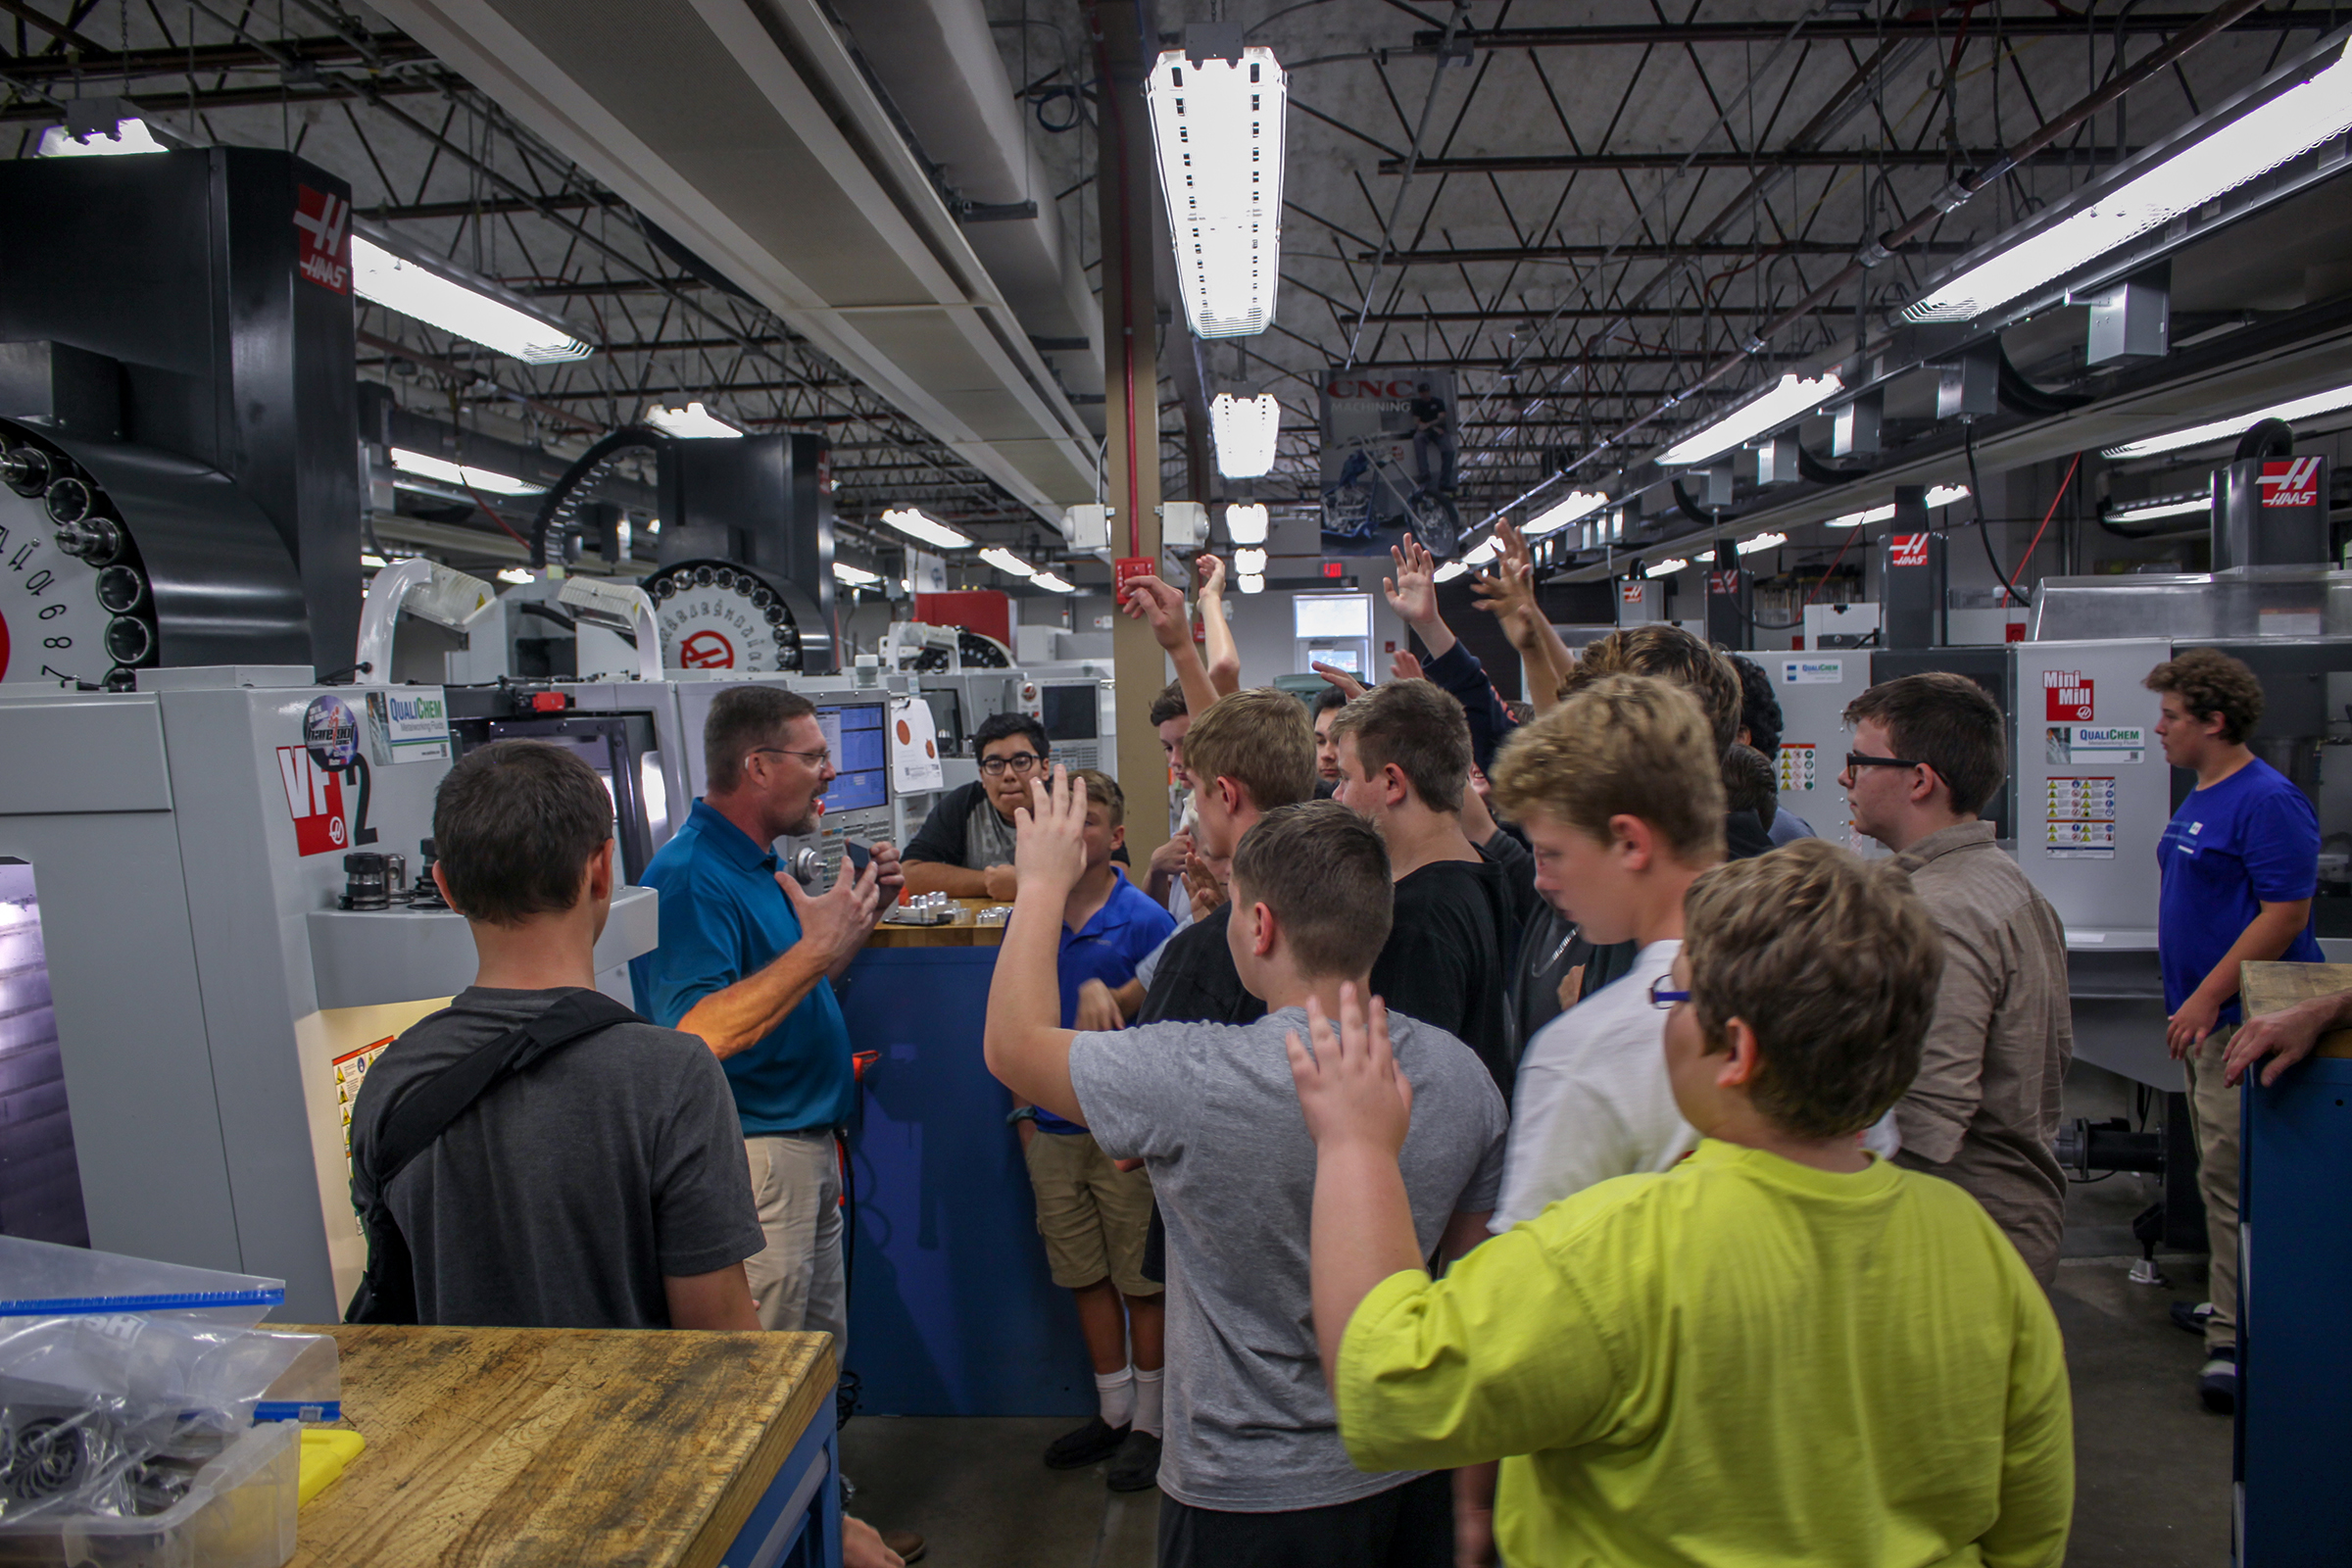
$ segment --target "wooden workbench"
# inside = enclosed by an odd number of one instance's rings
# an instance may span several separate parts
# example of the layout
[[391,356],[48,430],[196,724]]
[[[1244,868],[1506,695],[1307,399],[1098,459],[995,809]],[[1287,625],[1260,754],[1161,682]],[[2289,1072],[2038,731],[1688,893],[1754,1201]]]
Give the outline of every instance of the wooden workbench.
[[1001,946],[1005,925],[1000,921],[981,925],[972,916],[983,908],[1009,908],[1009,905],[982,898],[954,900],[962,912],[955,923],[938,925],[899,925],[886,922],[878,925],[865,945],[872,949]]
[[[2277,1011],[2305,1001],[2352,990],[2352,963],[2321,963],[2278,961],[2245,962],[2241,968],[2241,1009],[2246,1018]],[[2352,1029],[2338,1029],[2322,1036],[2314,1050],[2316,1056],[2352,1057]]]
[[811,1334],[337,1326],[328,1330],[339,1344],[344,1418],[368,1444],[343,1476],[301,1511],[295,1564],[354,1568],[521,1568],[526,1565],[617,1564],[715,1568],[814,1420],[831,1427],[836,1364],[828,1338]]

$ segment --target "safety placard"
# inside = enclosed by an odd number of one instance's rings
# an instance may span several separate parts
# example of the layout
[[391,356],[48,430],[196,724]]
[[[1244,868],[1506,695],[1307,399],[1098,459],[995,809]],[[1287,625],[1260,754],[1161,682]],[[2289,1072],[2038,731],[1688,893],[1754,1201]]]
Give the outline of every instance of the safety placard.
[[2052,775],[2046,783],[2044,848],[2050,858],[2114,858],[2116,851],[2116,777]]
[[1777,760],[1779,793],[1812,792],[1817,786],[1817,747],[1810,743],[1785,743],[1780,747]]
[[332,1064],[347,1161],[350,1156],[350,1127],[356,1099],[367,1073],[378,1055],[396,1037],[388,1036],[332,1059]]

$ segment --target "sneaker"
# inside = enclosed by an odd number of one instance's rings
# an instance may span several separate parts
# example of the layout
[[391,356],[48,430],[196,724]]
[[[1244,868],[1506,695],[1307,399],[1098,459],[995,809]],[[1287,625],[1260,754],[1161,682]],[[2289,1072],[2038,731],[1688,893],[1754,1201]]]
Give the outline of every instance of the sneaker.
[[1138,1431],[1129,1431],[1107,1468],[1107,1487],[1114,1492],[1139,1492],[1155,1487],[1163,1441],[1158,1435]]
[[2220,1414],[2233,1414],[2237,1391],[2237,1371],[2235,1347],[2221,1347],[2213,1349],[2200,1371],[2198,1383],[2199,1396],[2206,1408]]
[[1064,1434],[1050,1444],[1044,1454],[1044,1462],[1050,1468],[1060,1470],[1085,1468],[1108,1458],[1118,1451],[1130,1429],[1124,1426],[1116,1428],[1110,1426],[1097,1414],[1084,1426]]
[[2173,1301],[2170,1309],[2171,1317],[2176,1326],[2185,1331],[2202,1336],[2216,1309],[2211,1301],[2198,1302]]

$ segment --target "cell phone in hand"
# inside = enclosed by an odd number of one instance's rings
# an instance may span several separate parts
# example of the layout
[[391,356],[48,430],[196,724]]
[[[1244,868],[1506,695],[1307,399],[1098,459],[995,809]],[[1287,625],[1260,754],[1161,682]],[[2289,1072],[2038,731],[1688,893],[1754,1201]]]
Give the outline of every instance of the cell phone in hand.
[[844,860],[852,879],[861,876],[872,858],[870,850],[862,844],[845,840],[843,846]]

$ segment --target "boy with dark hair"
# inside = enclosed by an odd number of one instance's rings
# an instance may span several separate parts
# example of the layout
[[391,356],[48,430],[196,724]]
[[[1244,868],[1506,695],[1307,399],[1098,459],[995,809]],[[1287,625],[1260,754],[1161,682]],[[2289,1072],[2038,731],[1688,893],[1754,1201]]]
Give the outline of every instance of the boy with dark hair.
[[[1055,1284],[1073,1291],[1101,1405],[1096,1418],[1049,1445],[1044,1460],[1051,1469],[1078,1469],[1110,1458],[1108,1484],[1113,1491],[1140,1491],[1152,1485],[1160,1448],[1163,1349],[1162,1288],[1142,1270],[1152,1200],[1150,1181],[1140,1170],[1115,1167],[1084,1126],[1041,1106],[1017,1102],[1013,1114],[1036,1200],[1038,1224]],[[1085,868],[1065,900],[1057,970],[1062,1027],[1078,1025],[1082,988],[1125,986],[1142,957],[1156,949],[1174,928],[1172,916],[1130,883],[1110,857],[1124,839],[1124,796],[1116,782],[1093,769],[1071,775],[1085,785]]]
[[1019,711],[992,714],[972,734],[971,745],[981,777],[943,794],[905,852],[906,890],[912,893],[942,892],[957,898],[1007,900],[1012,896],[1012,812],[1025,802],[1029,782],[1045,775],[1052,750],[1040,720]]
[[579,1038],[485,1092],[382,1190],[370,1168],[391,1110],[413,1090],[577,992],[595,990],[594,945],[609,915],[613,884],[612,799],[593,770],[569,752],[537,741],[508,740],[469,752],[439,784],[434,805],[435,882],[471,930],[480,963],[475,983],[387,1047],[360,1090],[351,1125],[354,1201],[364,1210],[381,1191],[413,1258],[419,1323],[565,1327],[758,1329],[744,1265],[763,1244],[725,1074],[701,1039],[632,1019]]
[[[1445,1476],[1360,1473],[1342,1450],[1309,1333],[1305,1251],[1313,1154],[1291,1093],[1282,1040],[1304,1023],[1303,1004],[1334,1006],[1343,984],[1360,989],[1389,931],[1387,852],[1373,829],[1333,802],[1283,807],[1260,817],[1234,854],[1228,940],[1236,969],[1270,1013],[1249,1026],[1174,1023],[1077,1035],[1054,1026],[1054,926],[1083,867],[1084,789],[1057,778],[1020,821],[1019,893],[994,973],[985,1041],[988,1065],[1015,1094],[1088,1125],[1108,1155],[1145,1159],[1167,1226],[1169,1377],[1158,1537],[1160,1568],[1248,1564],[1448,1567],[1454,1544]],[[1477,1059],[1450,1035],[1399,1016],[1393,1059],[1413,1088],[1413,1125],[1399,1152],[1405,1226],[1422,1254],[1455,1255],[1480,1236],[1498,1174],[1504,1108]],[[1303,728],[1303,705],[1284,700]]]
[[1315,761],[1317,776],[1316,799],[1329,799],[1336,791],[1340,776],[1336,741],[1331,731],[1339,712],[1349,701],[1349,693],[1337,686],[1328,686],[1315,696],[1311,709],[1315,748]]
[[[2239,972],[2246,960],[2322,961],[2312,918],[2320,837],[2315,809],[2302,791],[2245,746],[2264,710],[2262,686],[2247,665],[2216,650],[2192,648],[2152,670],[2143,683],[2162,698],[2157,733],[2169,763],[2196,774],[2196,785],[2177,808],[2160,843],[2159,956],[2168,1013],[2167,1049],[2183,1063],[2200,1158],[2198,1177],[2211,1246],[2211,1302],[2202,1325],[2209,1355],[2198,1380],[2206,1406],[2224,1414],[2235,1408],[2240,1095],[2226,1082],[2230,1044],[2240,1021]],[[2193,1326],[2199,1311],[2183,1302],[2175,1315]]]
[[1395,881],[1396,925],[1370,976],[1373,988],[1396,1010],[1456,1035],[1472,1048],[1507,1096],[1515,1068],[1505,993],[1505,956],[1518,923],[1515,896],[1505,870],[1470,841],[1463,828],[1463,804],[1472,762],[1471,737],[1459,701],[1424,678],[1392,681],[1350,702],[1333,722],[1342,774],[1336,799],[1372,822],[1387,843]]
[[[1664,1056],[1675,1099],[1703,1141],[1673,1170],[1604,1183],[1490,1241],[1433,1284],[1409,1223],[1392,1155],[1413,1120],[1385,1041],[1383,1010],[1344,995],[1336,1028],[1320,1008],[1288,1044],[1302,1109],[1317,1150],[1311,1252],[1314,1322],[1349,1454],[1362,1466],[1503,1464],[1495,1539],[1509,1563],[1883,1565],[1980,1562],[2001,1568],[2057,1568],[2072,1516],[2073,1432],[2063,1347],[2047,1299],[1994,1225],[1965,1194],[1868,1155],[1857,1135],[1903,1092],[1932,1013],[1941,944],[1902,874],[1815,840],[1707,872],[1689,896],[1689,941],[1664,989]],[[1486,1561],[1485,1544],[1465,1539],[1462,1561]]]
[[1974,1195],[2016,1246],[2045,1289],[2055,1287],[2067,1185],[2053,1151],[2072,1041],[2066,948],[2062,922],[1977,814],[2007,774],[2004,715],[1989,696],[1960,674],[1935,672],[1906,676],[1868,688],[1844,710],[1854,747],[1841,775],[1854,827],[1894,851],[1943,936],[1945,963],[1920,1071],[1894,1112],[1901,1138],[1900,1164],[1949,1179]]
[[[1737,740],[1756,751],[1771,767],[1777,783],[1779,755],[1785,717],[1770,676],[1757,662],[1738,653],[1724,654],[1740,680],[1742,705]],[[1816,835],[1808,822],[1777,804],[1775,811],[1764,814],[1764,824],[1775,847]]]

